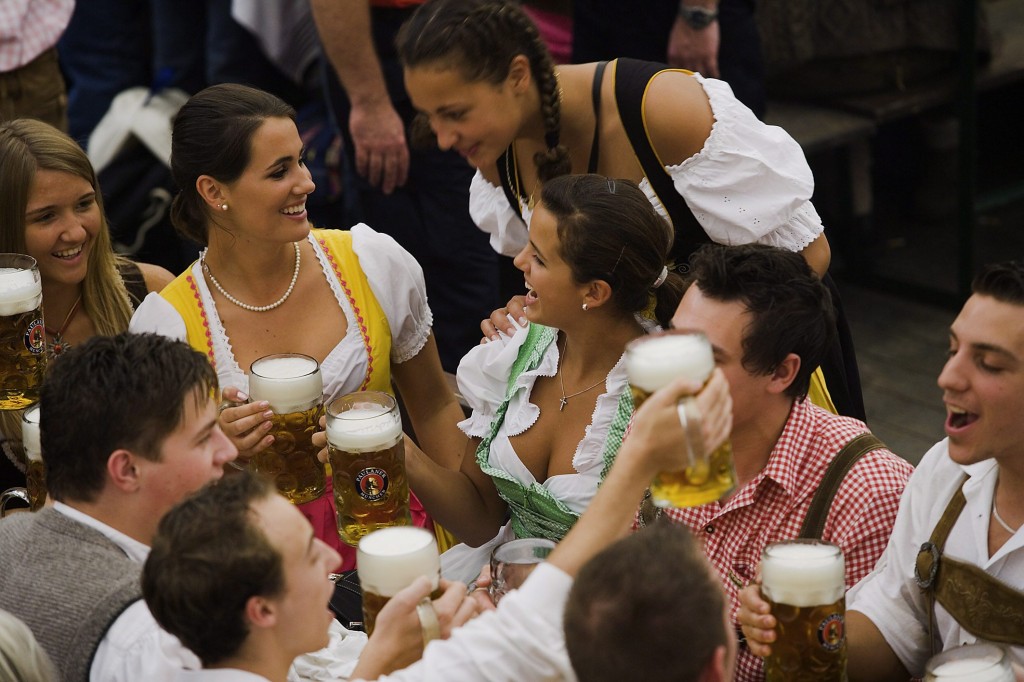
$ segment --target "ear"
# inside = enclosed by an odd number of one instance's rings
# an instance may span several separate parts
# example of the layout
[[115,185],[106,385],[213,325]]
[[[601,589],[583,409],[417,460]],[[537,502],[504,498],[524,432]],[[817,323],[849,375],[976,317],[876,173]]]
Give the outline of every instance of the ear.
[[276,611],[273,602],[262,596],[257,595],[249,598],[246,602],[244,612],[246,620],[255,628],[265,629],[272,627],[276,624]]
[[200,175],[196,181],[196,188],[198,193],[211,210],[220,210],[222,204],[226,203],[227,198],[226,193],[226,188],[219,182],[210,176],[206,175]]
[[699,682],[724,682],[728,679],[727,674],[728,663],[727,658],[728,653],[726,646],[720,646],[715,649],[712,656],[701,672],[698,678]]
[[514,57],[510,63],[509,70],[506,82],[515,94],[520,95],[526,93],[532,83],[532,73],[529,61],[525,55],[519,54]]
[[769,382],[768,389],[770,393],[780,394],[784,392],[794,381],[801,366],[801,358],[794,353],[789,353],[779,364],[771,376]]
[[139,490],[141,482],[139,473],[138,460],[137,456],[129,450],[123,449],[117,449],[109,456],[107,462],[107,470],[108,476],[114,485],[119,489],[126,492],[134,492]]
[[585,286],[583,302],[587,304],[588,309],[594,309],[606,304],[611,298],[612,294],[612,290],[609,284],[603,280],[594,280]]

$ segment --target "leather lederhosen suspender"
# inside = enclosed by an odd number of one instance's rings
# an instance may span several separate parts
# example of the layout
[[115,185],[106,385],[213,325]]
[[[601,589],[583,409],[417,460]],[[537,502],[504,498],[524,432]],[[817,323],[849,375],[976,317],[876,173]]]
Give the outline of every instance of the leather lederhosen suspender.
[[832,501],[846,475],[858,460],[867,453],[885,447],[885,444],[868,431],[851,439],[839,452],[830,464],[813,498],[799,535],[800,538],[821,539],[825,524]]
[[998,580],[977,566],[956,560],[942,554],[947,539],[966,503],[962,488],[968,477],[965,475],[934,529],[928,542],[922,544],[915,563],[915,579],[928,598],[931,641],[935,644],[935,602],[941,604],[960,626],[980,639],[1017,646],[1024,646],[1024,593]]

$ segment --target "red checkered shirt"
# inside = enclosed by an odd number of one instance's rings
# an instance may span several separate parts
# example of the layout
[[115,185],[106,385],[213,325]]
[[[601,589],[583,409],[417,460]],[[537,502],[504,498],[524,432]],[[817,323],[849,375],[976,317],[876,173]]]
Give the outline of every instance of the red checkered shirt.
[[74,0],[0,0],[0,73],[12,71],[29,63],[45,51],[55,45],[68,25],[74,8]]
[[[665,510],[671,520],[689,526],[703,543],[706,555],[719,573],[728,594],[732,619],[735,624],[738,590],[756,578],[761,555],[767,543],[798,537],[814,494],[821,483],[829,463],[849,440],[868,430],[864,422],[834,415],[806,401],[796,403],[764,469],[723,504],[717,502],[693,508]],[[896,516],[900,495],[911,473],[911,464],[883,448],[863,455],[845,477],[832,502],[821,538],[839,545],[845,557],[847,588],[855,584],[872,569],[886,545]],[[741,646],[735,679],[740,682],[764,680],[762,661]]]

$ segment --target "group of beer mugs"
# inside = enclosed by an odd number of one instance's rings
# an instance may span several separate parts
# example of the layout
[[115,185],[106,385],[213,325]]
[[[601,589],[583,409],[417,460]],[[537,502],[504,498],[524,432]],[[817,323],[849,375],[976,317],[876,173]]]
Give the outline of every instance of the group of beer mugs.
[[32,511],[38,510],[45,501],[45,475],[39,442],[38,405],[47,359],[43,313],[41,279],[35,259],[21,254],[0,254],[0,411],[26,410],[22,418],[23,443],[26,455],[27,487],[7,489],[0,497],[0,515],[11,500],[18,499],[28,504]]
[[[364,391],[338,397],[327,406],[328,450],[340,539],[354,547],[364,535],[378,528],[410,525],[409,487],[405,469],[402,423],[395,398],[382,392]],[[271,432],[274,442],[250,460],[252,470],[272,478],[282,494],[295,504],[310,502],[322,496],[326,489],[326,468],[319,460],[312,438],[323,412],[323,379],[316,359],[300,354],[275,354],[258,359],[250,366],[249,385],[250,399],[268,401],[273,412]]]

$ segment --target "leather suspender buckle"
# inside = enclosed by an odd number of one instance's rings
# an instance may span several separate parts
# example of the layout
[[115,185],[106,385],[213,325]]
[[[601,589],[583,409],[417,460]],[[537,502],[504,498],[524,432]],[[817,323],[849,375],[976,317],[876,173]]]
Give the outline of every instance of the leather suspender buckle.
[[940,551],[938,547],[931,542],[926,542],[921,545],[915,564],[914,571],[915,579],[919,587],[923,590],[928,590],[933,586],[938,572],[940,560]]

